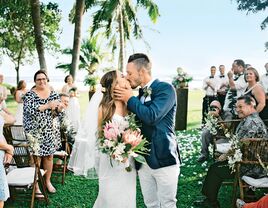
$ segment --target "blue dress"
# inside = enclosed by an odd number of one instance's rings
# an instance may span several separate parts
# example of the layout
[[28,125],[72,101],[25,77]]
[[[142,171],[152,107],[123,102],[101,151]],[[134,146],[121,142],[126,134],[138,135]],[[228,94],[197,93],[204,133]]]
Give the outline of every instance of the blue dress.
[[[0,201],[6,201],[9,197],[9,190],[6,175],[3,163],[4,156],[6,151],[0,150]],[[0,118],[0,142],[6,141],[5,140],[3,134],[3,129],[4,121],[1,115]]]

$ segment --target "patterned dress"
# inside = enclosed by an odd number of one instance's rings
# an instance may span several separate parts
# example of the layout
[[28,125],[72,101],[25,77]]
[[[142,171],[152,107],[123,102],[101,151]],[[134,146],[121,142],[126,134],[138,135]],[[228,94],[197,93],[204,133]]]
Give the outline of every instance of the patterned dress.
[[46,156],[54,154],[61,146],[60,127],[60,120],[62,113],[53,116],[52,109],[47,109],[43,111],[43,112],[39,110],[40,105],[44,105],[51,101],[56,100],[60,100],[59,96],[56,92],[52,91],[51,92],[48,98],[44,99],[40,98],[34,91],[30,91],[25,94],[23,109],[23,123],[25,132],[31,134],[36,140],[37,138],[40,148],[37,155],[42,156]]
[[[2,201],[6,201],[9,196],[9,190],[7,181],[6,176],[5,170],[4,168],[3,161],[5,153],[5,151],[1,150],[0,151],[0,200]],[[6,141],[5,140],[3,134],[3,129],[4,121],[1,115],[0,118],[0,142]]]

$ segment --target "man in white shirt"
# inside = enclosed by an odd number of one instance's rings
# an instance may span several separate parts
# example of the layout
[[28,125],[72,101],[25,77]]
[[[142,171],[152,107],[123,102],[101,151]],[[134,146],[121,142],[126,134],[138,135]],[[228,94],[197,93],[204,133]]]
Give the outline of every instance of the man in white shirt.
[[239,59],[236,60],[235,59],[232,65],[232,68],[227,74],[229,81],[229,89],[227,92],[223,109],[225,113],[230,113],[232,114],[232,118],[236,118],[237,117],[236,114],[235,107],[237,100],[237,98],[241,96],[245,90],[247,86],[247,84],[244,77],[245,64],[243,60]]
[[220,65],[219,68],[220,74],[221,75],[217,76],[218,80],[218,85],[219,87],[217,93],[218,101],[220,102],[221,106],[224,106],[225,99],[229,84],[229,80],[227,76],[226,74],[225,76],[225,67],[224,65]]
[[203,97],[202,112],[202,123],[205,123],[205,119],[207,114],[209,110],[209,106],[212,101],[217,99],[218,81],[218,80],[215,75],[216,73],[216,68],[215,66],[211,66],[210,71],[211,72],[210,76],[206,77],[203,81],[203,90],[205,90],[205,94],[206,94],[204,98]]

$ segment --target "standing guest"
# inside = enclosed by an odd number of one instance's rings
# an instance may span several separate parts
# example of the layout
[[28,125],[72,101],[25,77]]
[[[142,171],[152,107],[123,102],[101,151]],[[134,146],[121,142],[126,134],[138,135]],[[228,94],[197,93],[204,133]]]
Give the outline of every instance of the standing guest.
[[223,109],[225,113],[230,113],[234,119],[235,118],[237,117],[235,110],[235,107],[238,96],[239,97],[243,94],[247,86],[246,82],[243,75],[244,75],[245,64],[243,60],[239,59],[236,60],[235,59],[232,65],[232,68],[227,74],[229,81],[229,89],[227,92]]
[[[148,147],[150,150],[149,154],[145,156],[147,164],[136,164],[140,181],[143,196],[146,207],[151,208],[159,207],[166,208],[176,208],[176,200],[178,178],[180,170],[180,157],[174,129],[175,124],[176,102],[176,93],[174,88],[169,84],[152,78],[151,73],[152,64],[147,55],[140,53],[136,53],[129,57],[127,65],[127,75],[126,77],[132,87],[126,89],[119,86],[116,86],[114,93],[116,99],[126,102],[129,111],[136,114],[137,118],[141,123],[141,132],[149,143]],[[133,96],[133,91],[131,90],[139,86],[142,88],[138,97]]]
[[18,125],[22,125],[23,123],[23,99],[25,95],[27,92],[26,86],[26,82],[24,80],[20,80],[18,83],[17,88],[14,93],[15,101],[18,103],[15,117],[16,121],[15,124]]
[[206,114],[207,114],[209,110],[209,106],[212,101],[217,99],[218,81],[218,80],[215,75],[216,73],[216,68],[215,66],[211,66],[210,71],[211,72],[210,76],[206,77],[203,81],[203,88],[205,91],[205,97],[203,98],[202,111],[202,123],[205,123]]
[[4,118],[2,113],[0,113],[0,208],[3,208],[4,206],[4,201],[6,201],[9,197],[9,191],[8,184],[5,171],[4,164],[9,164],[12,158],[14,149],[13,146],[7,144],[5,139],[3,135]]
[[7,93],[8,95],[7,90],[7,89],[3,84],[4,77],[1,73],[0,76],[0,102],[2,105],[2,106],[6,108],[6,104],[5,100],[7,99]]
[[219,67],[220,75],[218,76],[218,80],[219,84],[218,82],[219,87],[217,91],[217,96],[219,101],[222,107],[223,106],[224,106],[225,99],[229,84],[229,80],[227,76],[225,74],[225,67],[224,65],[220,65]]
[[255,68],[251,67],[250,67],[246,69],[245,75],[245,79],[247,83],[247,87],[245,90],[244,95],[249,95],[254,98],[254,99],[256,103],[256,110],[258,113],[262,111],[265,105],[265,93],[263,87],[258,83],[259,81],[259,74]]
[[[268,135],[266,126],[260,118],[255,108],[256,106],[255,100],[249,96],[242,96],[237,99],[236,108],[239,118],[242,119],[237,128],[235,133],[236,137],[240,140],[244,138],[267,138]],[[220,188],[222,183],[226,179],[233,179],[235,174],[231,170],[226,159],[226,154],[225,157],[220,157],[222,161],[216,162],[210,166],[204,181],[202,189],[202,192],[206,198],[200,201],[195,201],[195,205],[203,208],[208,206],[214,208],[219,208],[220,206],[217,197]],[[256,177],[266,175],[264,169],[254,168],[243,168],[242,175],[246,175],[250,176],[253,173]]]
[[266,100],[264,109],[259,113],[260,117],[263,119],[268,119],[268,64],[267,62],[264,66],[266,70],[266,74],[262,75],[260,79],[260,83],[263,87],[265,92],[265,96]]
[[55,91],[51,91],[47,81],[48,77],[45,71],[40,70],[35,73],[34,77],[35,87],[31,91],[27,92],[24,99],[23,114],[23,122],[24,128],[26,133],[31,134],[38,139],[39,149],[37,155],[39,156],[44,168],[46,171],[45,177],[45,181],[48,191],[52,193],[56,193],[56,190],[51,183],[51,176],[53,164],[53,155],[56,151],[61,145],[60,128],[60,115],[54,112],[58,111],[62,111],[63,107],[60,101],[59,95]]
[[80,124],[80,106],[78,98],[78,93],[76,85],[74,83],[72,75],[67,75],[64,80],[65,84],[62,89],[62,93],[68,94],[70,98],[69,100],[69,104],[66,110],[66,113],[70,121],[76,132],[77,132]]

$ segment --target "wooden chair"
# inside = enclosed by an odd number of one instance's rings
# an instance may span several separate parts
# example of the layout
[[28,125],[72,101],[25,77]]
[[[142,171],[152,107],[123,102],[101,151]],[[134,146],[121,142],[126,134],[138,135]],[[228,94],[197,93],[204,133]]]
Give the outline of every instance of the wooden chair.
[[[55,177],[56,177],[60,175],[61,177],[61,181],[62,185],[64,184],[66,172],[67,170],[67,161],[68,157],[70,154],[70,148],[68,142],[66,133],[62,130],[61,131],[62,149],[61,151],[58,151],[54,153],[53,158],[54,156],[53,171]],[[60,164],[56,163],[59,161],[60,161]]]
[[14,125],[6,124],[5,126],[4,124],[3,133],[5,138],[7,142],[8,143],[13,145],[18,144],[27,144],[27,141],[23,126],[21,125]]
[[18,167],[14,169],[7,173],[7,178],[12,200],[26,201],[30,201],[30,207],[33,208],[36,196],[35,189],[38,184],[41,191],[44,197],[42,199],[48,204],[49,202],[47,193],[43,176],[45,175],[45,171],[40,169],[39,161],[37,157],[30,154],[29,147],[27,144],[14,144],[14,149],[13,162],[15,163],[9,164]]
[[[242,166],[247,165],[254,167],[259,166],[261,166],[260,161],[264,166],[268,167],[268,140],[266,139],[254,138],[250,138],[248,139],[243,139],[242,142],[241,151],[243,156],[242,157],[242,161],[236,164],[236,188],[238,184],[239,186],[240,193],[240,197],[243,201],[247,197],[247,201],[252,201],[249,196],[247,196],[245,190],[247,190],[251,187],[258,188],[268,188],[268,177],[266,177],[259,179],[254,179],[246,176],[242,176],[241,174],[241,170]],[[267,183],[262,183],[265,182]]]

